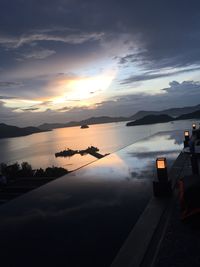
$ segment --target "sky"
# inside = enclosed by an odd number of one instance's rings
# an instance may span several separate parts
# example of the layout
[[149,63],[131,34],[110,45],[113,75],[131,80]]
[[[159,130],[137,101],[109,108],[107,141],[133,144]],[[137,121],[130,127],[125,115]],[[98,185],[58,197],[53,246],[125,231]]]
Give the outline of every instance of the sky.
[[84,119],[94,116],[130,116],[140,110],[160,110],[173,107],[191,106],[200,104],[200,4],[199,0],[108,0],[0,0],[0,122],[19,126],[38,125],[47,122],[65,122]]

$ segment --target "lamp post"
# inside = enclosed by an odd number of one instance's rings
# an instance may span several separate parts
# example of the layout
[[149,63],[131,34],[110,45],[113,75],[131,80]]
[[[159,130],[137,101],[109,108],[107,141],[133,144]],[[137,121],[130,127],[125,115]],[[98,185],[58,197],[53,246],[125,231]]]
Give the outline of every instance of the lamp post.
[[184,148],[188,147],[189,146],[190,134],[188,130],[184,131],[184,138],[185,136],[184,144]]
[[192,125],[193,130],[197,129],[196,128],[196,124],[194,122]]
[[154,196],[159,197],[164,197],[169,196],[172,194],[171,181],[168,180],[167,163],[166,158],[164,157],[160,157],[156,159],[156,165],[157,175],[158,181],[153,181],[153,188]]
[[166,182],[168,181],[167,166],[166,158],[162,157],[164,158],[157,158],[156,161],[157,176],[159,181],[162,182]]
[[190,134],[189,131],[185,131],[184,134],[186,142],[187,141],[189,141]]

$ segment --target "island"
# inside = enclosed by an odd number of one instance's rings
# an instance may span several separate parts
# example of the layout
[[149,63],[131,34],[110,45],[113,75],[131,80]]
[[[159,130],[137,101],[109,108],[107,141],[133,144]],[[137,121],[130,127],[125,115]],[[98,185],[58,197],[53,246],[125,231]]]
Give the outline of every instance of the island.
[[59,152],[55,153],[55,157],[72,157],[73,155],[80,154],[82,156],[87,155],[85,154],[89,154],[97,158],[98,159],[102,158],[110,154],[101,155],[103,154],[98,153],[99,149],[97,147],[91,146],[86,149],[82,150],[75,150],[69,149],[69,148]]
[[0,138],[18,137],[23,136],[29,135],[31,134],[43,132],[50,131],[43,129],[43,130],[36,127],[26,127],[22,128],[15,126],[8,125],[3,123],[0,123]]
[[160,114],[162,115],[148,115],[143,117],[143,118],[130,122],[127,123],[126,126],[132,126],[143,125],[159,123],[164,123],[169,122],[174,120],[174,118],[172,118],[172,117],[165,114]]
[[82,124],[80,128],[82,129],[86,129],[90,127],[89,126],[85,124],[83,126]]

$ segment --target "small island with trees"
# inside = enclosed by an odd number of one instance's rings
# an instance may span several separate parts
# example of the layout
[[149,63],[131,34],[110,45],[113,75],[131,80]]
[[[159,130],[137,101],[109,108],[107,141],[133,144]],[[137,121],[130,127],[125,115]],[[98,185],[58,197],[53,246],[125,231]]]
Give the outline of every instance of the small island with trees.
[[90,127],[86,124],[82,124],[84,125],[81,125],[80,129],[81,128],[82,129],[86,129]]
[[55,153],[55,157],[71,157],[77,154],[80,154],[82,156],[89,154],[97,158],[98,159],[105,157],[107,155],[109,154],[107,154],[103,155],[97,152],[100,150],[97,147],[91,146],[86,149],[82,150],[75,150],[69,149],[69,148],[59,152]]

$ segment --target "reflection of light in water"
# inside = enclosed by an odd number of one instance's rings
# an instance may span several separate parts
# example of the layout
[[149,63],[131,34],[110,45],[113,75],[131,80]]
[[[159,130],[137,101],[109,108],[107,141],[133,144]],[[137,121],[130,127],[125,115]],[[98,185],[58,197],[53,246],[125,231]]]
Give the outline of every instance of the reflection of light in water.
[[94,182],[96,180],[95,179],[116,180],[120,180],[132,176],[131,173],[136,172],[137,172],[137,179],[139,176],[140,172],[141,172],[146,169],[148,169],[148,164],[150,163],[146,160],[142,160],[142,162],[139,158],[130,156],[131,155],[127,154],[120,155],[120,151],[119,153],[110,155],[110,156],[104,158],[104,159],[100,160],[94,164],[88,166],[86,170],[82,169],[83,174],[87,173],[87,177],[91,177]]
[[171,138],[170,134],[167,134],[163,135],[156,135],[154,136],[139,142],[135,144],[135,146],[134,151],[141,152],[151,152],[160,150],[161,151],[171,151],[172,149],[175,150],[181,150],[182,148],[182,143],[181,145],[177,144],[174,143],[174,139],[169,139]]

